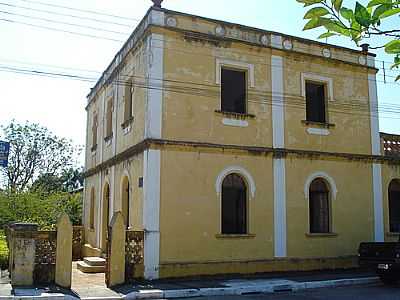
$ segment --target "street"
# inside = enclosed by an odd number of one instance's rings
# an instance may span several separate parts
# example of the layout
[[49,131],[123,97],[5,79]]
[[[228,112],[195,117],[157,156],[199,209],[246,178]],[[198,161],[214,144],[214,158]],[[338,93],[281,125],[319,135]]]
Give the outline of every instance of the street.
[[204,298],[191,298],[195,300],[237,300],[284,300],[288,299],[299,300],[327,299],[328,300],[339,299],[344,300],[348,299],[355,300],[362,299],[369,300],[367,299],[376,300],[393,300],[400,299],[400,284],[393,286],[386,286],[379,284],[380,285],[356,286],[337,288],[329,288],[310,290],[295,292],[287,292],[271,294],[244,295],[240,296],[211,297]]

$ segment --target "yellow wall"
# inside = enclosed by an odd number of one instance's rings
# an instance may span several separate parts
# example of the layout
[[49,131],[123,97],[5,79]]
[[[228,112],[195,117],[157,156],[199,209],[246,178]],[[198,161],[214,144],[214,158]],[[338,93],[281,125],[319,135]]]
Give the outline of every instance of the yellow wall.
[[[177,150],[162,151],[160,225],[161,236],[160,247],[160,263],[173,262],[196,262],[241,260],[253,260],[271,258],[273,254],[273,202],[272,159],[259,156],[249,156],[237,154],[207,153],[201,152],[184,152]],[[227,166],[241,166],[249,171],[254,178],[257,189],[254,198],[249,199],[248,223],[249,233],[257,235],[253,238],[243,239],[218,239],[215,234],[220,234],[220,198],[217,194],[215,187],[217,177]]]
[[[98,247],[100,246],[97,242],[97,233],[101,227],[99,223],[99,216],[102,212],[101,208],[102,206],[104,187],[107,182],[110,186],[110,190],[113,201],[112,207],[114,212],[121,211],[122,207],[121,187],[123,178],[128,175],[130,182],[130,227],[134,230],[143,230],[143,217],[142,213],[143,209],[143,189],[138,186],[139,178],[143,176],[143,155],[141,154],[123,163],[116,165],[113,170],[109,167],[108,173],[104,172],[91,176],[85,179],[85,195],[84,199],[85,203],[85,213],[84,217],[85,231],[85,242],[94,247]],[[89,227],[90,192],[92,187],[95,189],[95,227],[93,231]],[[115,172],[115,179],[113,183],[113,180],[112,172]],[[110,212],[110,219],[112,216]]]
[[[184,41],[183,36],[177,33],[168,32],[165,38],[164,67],[166,83],[178,88],[180,93],[168,91],[164,91],[163,122],[163,138],[170,139],[213,142],[215,143],[272,146],[272,122],[270,100],[271,86],[270,49],[263,49],[234,43],[230,48],[218,48],[210,44],[192,41]],[[237,61],[242,61],[254,65],[255,83],[255,88],[248,87],[248,113],[257,116],[253,119],[246,119],[250,125],[245,128],[230,127],[222,124],[223,115],[215,112],[215,110],[220,110],[220,85],[216,83],[216,58]],[[264,101],[263,95],[269,95]]]
[[[373,213],[372,168],[371,164],[363,162],[330,160],[316,160],[288,158],[286,161],[287,225],[288,257],[331,257],[357,254],[358,246],[361,241],[373,241]],[[322,172],[327,174],[334,180],[337,190],[336,199],[331,198],[331,216],[332,232],[338,236],[312,236],[306,235],[309,231],[309,208],[304,191],[307,179],[316,172]]]
[[[284,58],[284,82],[286,98],[285,113],[285,142],[287,148],[331,152],[341,152],[359,154],[371,154],[371,141],[368,84],[368,70],[364,67],[354,66],[325,59],[291,53],[285,53]],[[301,121],[306,119],[305,99],[302,95],[301,73],[308,73],[332,79],[333,85],[333,98],[327,102],[327,117],[329,122],[336,126],[329,128],[330,134],[327,136],[313,135],[307,134],[307,129],[315,126],[311,125],[305,126]]]
[[[87,130],[86,167],[88,170],[111,158],[143,140],[144,135],[145,101],[147,93],[147,89],[143,87],[147,68],[145,61],[145,43],[139,46],[129,54],[124,63],[124,67],[119,71],[119,76],[113,80],[113,84],[109,84],[105,85],[89,104],[87,108],[88,125]],[[129,76],[133,76],[135,83],[135,91],[133,103],[133,115],[134,119],[131,125],[131,130],[125,134],[121,127],[124,117],[124,101],[125,85],[129,78]],[[113,118],[113,138],[109,144],[104,141],[105,135],[106,116],[105,113],[106,104],[109,99],[113,99],[114,103]],[[93,113],[97,111],[98,117],[97,148],[95,152],[91,152],[92,142],[92,135]]]

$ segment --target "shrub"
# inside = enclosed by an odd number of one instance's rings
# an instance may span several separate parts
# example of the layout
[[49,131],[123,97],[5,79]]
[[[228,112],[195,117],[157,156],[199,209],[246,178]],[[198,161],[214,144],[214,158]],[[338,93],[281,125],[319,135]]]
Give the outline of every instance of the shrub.
[[8,248],[6,242],[5,236],[3,231],[0,231],[0,269],[3,270],[8,268]]
[[62,193],[50,194],[38,192],[32,192],[12,193],[0,192],[0,229],[12,222],[18,222],[37,223],[41,229],[53,229],[56,224],[58,216],[63,212],[66,212],[74,225],[81,225],[82,205],[82,194],[76,194],[72,195],[68,193]]

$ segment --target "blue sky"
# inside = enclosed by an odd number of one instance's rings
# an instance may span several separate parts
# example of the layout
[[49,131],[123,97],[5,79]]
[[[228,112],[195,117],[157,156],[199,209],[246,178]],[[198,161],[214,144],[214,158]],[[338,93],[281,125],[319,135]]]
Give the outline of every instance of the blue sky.
[[[152,4],[150,0],[52,0],[0,0],[0,66],[34,69],[48,72],[73,74],[93,78],[98,77],[123,44],[112,39],[124,41]],[[23,122],[27,120],[40,123],[59,135],[70,138],[77,144],[85,144],[86,116],[85,110],[86,96],[94,83],[73,80],[24,75],[0,71],[0,125],[6,124],[12,119]],[[303,32],[302,28],[304,24],[303,17],[305,9],[294,0],[282,0],[278,1],[266,0],[165,0],[163,4],[165,8],[228,21],[312,39],[316,39],[322,31],[316,30]],[[395,73],[388,70],[387,84],[383,84],[382,69],[378,77],[378,92],[379,100],[383,112],[380,119],[380,131],[400,133],[400,109],[399,84],[393,83]],[[98,14],[90,14],[37,3],[37,1],[58,5],[122,16],[133,20],[113,18]],[[98,36],[111,40],[76,35],[4,21],[4,19]],[[353,44],[344,38],[331,38],[328,42],[354,48]],[[102,31],[70,25],[48,22],[42,19],[47,19],[99,28]],[[395,28],[400,28],[399,17],[394,17],[387,23]],[[377,60],[389,62],[393,59],[379,51]],[[356,1],[345,1],[345,5],[353,7]],[[87,18],[107,21],[101,23]],[[383,40],[375,40],[374,43],[381,43]],[[53,11],[52,15],[42,11]],[[382,62],[378,62],[378,67],[382,68]],[[125,24],[123,26],[111,23]]]

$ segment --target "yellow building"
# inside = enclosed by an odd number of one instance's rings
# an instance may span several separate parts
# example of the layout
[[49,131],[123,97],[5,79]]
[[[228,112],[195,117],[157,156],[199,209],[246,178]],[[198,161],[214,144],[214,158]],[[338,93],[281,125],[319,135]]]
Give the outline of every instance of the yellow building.
[[86,255],[100,255],[106,246],[106,231],[113,212],[122,211],[128,228],[145,231],[145,277],[149,279],[178,276],[226,273],[239,273],[348,267],[355,266],[358,244],[363,241],[381,241],[397,234],[397,215],[389,212],[388,197],[400,195],[388,192],[389,185],[397,191],[399,174],[399,157],[385,155],[380,139],[377,110],[376,69],[373,54],[268,31],[152,7],[116,56],[88,96],[85,196],[85,217]]

